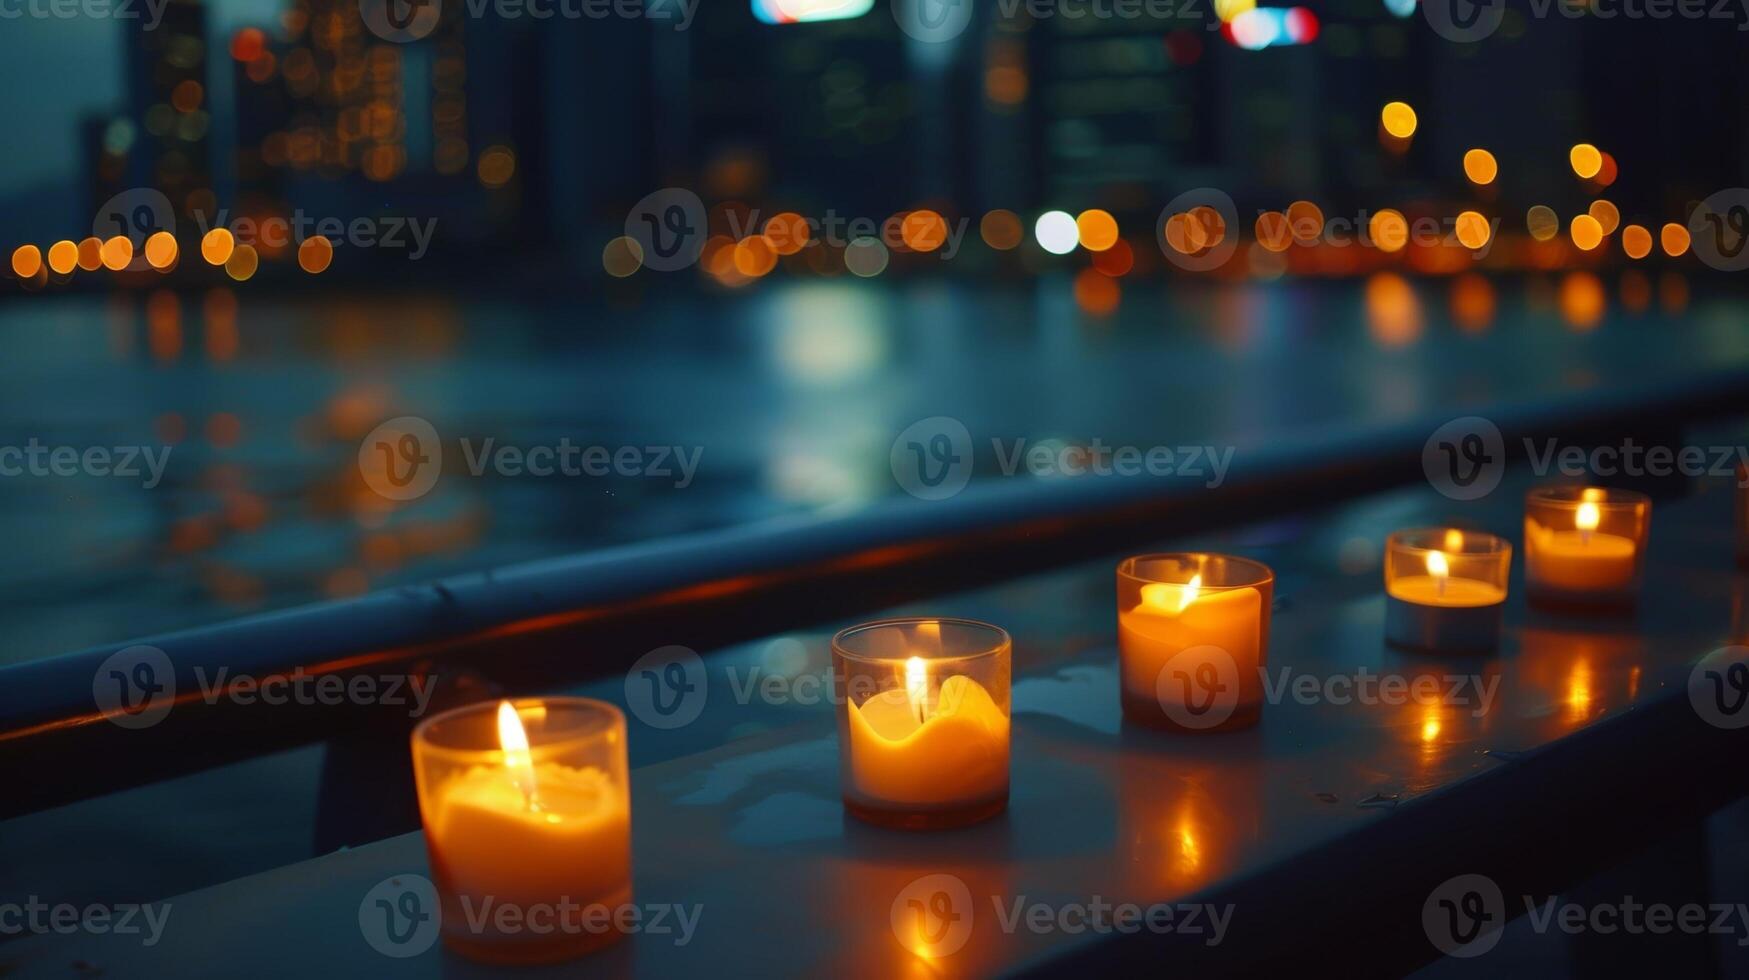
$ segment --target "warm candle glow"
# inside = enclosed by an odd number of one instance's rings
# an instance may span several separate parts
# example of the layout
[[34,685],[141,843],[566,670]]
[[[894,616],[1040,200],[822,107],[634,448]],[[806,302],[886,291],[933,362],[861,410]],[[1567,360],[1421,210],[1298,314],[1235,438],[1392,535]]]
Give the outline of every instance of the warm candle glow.
[[1462,552],[1464,547],[1464,535],[1459,529],[1446,529],[1444,536],[1444,550],[1452,552]]
[[1600,511],[1597,504],[1588,500],[1580,504],[1576,514],[1575,523],[1578,530],[1587,532],[1596,530],[1600,522]]
[[1442,580],[1448,577],[1450,573],[1448,560],[1442,551],[1430,551],[1426,557],[1426,566],[1430,575]]
[[516,710],[508,700],[500,702],[497,721],[500,744],[504,755],[504,762],[512,781],[522,792],[529,808],[533,809],[537,807],[535,777],[529,743],[525,729]]
[[913,656],[906,661],[906,686],[909,699],[920,723],[926,721],[926,706],[928,690],[927,665],[923,657]]

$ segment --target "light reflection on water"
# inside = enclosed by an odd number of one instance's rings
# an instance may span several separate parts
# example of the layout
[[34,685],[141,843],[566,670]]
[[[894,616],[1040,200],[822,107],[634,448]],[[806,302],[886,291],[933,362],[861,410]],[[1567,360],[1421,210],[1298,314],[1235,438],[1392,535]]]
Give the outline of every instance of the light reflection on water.
[[[0,309],[8,350],[0,445],[170,446],[162,484],[85,476],[0,479],[0,525],[11,547],[0,619],[12,641],[1,658],[19,660],[494,564],[726,525],[813,508],[851,508],[900,492],[888,465],[893,436],[917,419],[947,414],[974,433],[974,481],[1002,478],[991,440],[1120,445],[1228,444],[1242,452],[1292,433],[1352,421],[1398,420],[1444,406],[1667,375],[1749,359],[1730,305],[1660,282],[1664,303],[1631,316],[1618,307],[1582,336],[1567,329],[1558,301],[1536,307],[1534,283],[1494,282],[1483,312],[1475,279],[1320,282],[1130,284],[1112,315],[1091,318],[1076,309],[1068,276],[1003,287],[853,282],[781,284],[734,296],[671,296],[632,310],[585,310],[514,301],[455,303],[427,297],[293,300],[222,288],[203,293],[33,297]],[[683,490],[659,479],[471,476],[462,465],[461,438],[507,445],[700,446],[697,479]],[[403,413],[427,418],[445,439],[445,472],[432,493],[404,504],[382,500],[363,483],[356,464],[359,440],[379,422]],[[1666,320],[1678,300],[1690,319]]]

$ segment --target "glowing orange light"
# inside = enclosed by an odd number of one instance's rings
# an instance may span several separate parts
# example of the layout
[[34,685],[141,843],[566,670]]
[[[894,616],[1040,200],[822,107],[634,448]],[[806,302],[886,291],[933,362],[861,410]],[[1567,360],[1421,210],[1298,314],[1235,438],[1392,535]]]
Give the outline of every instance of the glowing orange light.
[[133,259],[134,251],[132,243],[126,236],[115,236],[103,241],[101,248],[101,257],[104,267],[112,271],[120,271],[127,268]]
[[927,209],[919,209],[906,214],[900,224],[901,239],[906,246],[917,252],[932,252],[947,241],[949,231],[946,220],[937,212]]
[[1687,252],[1691,244],[1689,231],[1684,226],[1674,223],[1667,223],[1660,229],[1660,240],[1663,251],[1670,257],[1679,257]]
[[1596,146],[1586,143],[1573,145],[1569,152],[1570,165],[1577,176],[1588,179],[1596,176],[1602,168],[1603,162],[1601,153]]
[[1480,249],[1487,245],[1492,235],[1492,230],[1487,219],[1478,212],[1471,210],[1460,213],[1456,218],[1455,227],[1456,236],[1463,245],[1471,249]]
[[230,258],[235,247],[234,235],[227,229],[220,227],[211,229],[203,235],[200,247],[203,259],[210,264],[216,266],[224,265]]
[[767,222],[763,232],[767,240],[779,255],[789,255],[798,253],[809,244],[812,236],[804,216],[794,212],[782,212],[775,215]]
[[61,240],[52,245],[47,254],[47,262],[50,269],[58,275],[65,275],[71,273],[78,263],[78,246],[70,240]]
[[1598,199],[1593,201],[1588,210],[1588,214],[1598,222],[1604,236],[1614,233],[1619,226],[1620,220],[1620,211],[1612,202],[1602,199]]
[[1076,219],[1079,243],[1091,252],[1103,252],[1112,247],[1119,238],[1119,229],[1115,218],[1109,213],[1100,209],[1089,209],[1082,212]]
[[1463,168],[1468,179],[1473,183],[1479,185],[1487,185],[1493,183],[1498,173],[1498,166],[1494,155],[1486,149],[1475,148],[1466,152],[1463,158]]
[[1297,200],[1290,204],[1286,211],[1289,230],[1294,240],[1303,245],[1312,245],[1317,243],[1322,236],[1325,226],[1325,216],[1319,207],[1311,201]]
[[1292,245],[1294,237],[1291,231],[1288,217],[1281,212],[1267,211],[1259,214],[1254,225],[1254,232],[1258,243],[1271,252],[1283,252]]
[[1623,229],[1621,240],[1624,252],[1632,259],[1642,259],[1649,254],[1653,246],[1653,241],[1649,230],[1642,226],[1635,224],[1630,224]]
[[1589,214],[1583,214],[1574,217],[1568,230],[1572,241],[1580,250],[1589,251],[1595,249],[1601,244],[1604,234],[1601,223]]
[[1098,316],[1107,316],[1117,309],[1121,298],[1121,288],[1116,280],[1095,268],[1082,269],[1077,275],[1073,287],[1074,297],[1079,308],[1091,315]]
[[39,247],[33,244],[28,244],[17,247],[12,254],[11,261],[12,270],[17,277],[24,279],[34,278],[41,270],[43,266],[43,259]]
[[171,268],[176,262],[179,250],[177,241],[169,232],[160,231],[153,234],[146,239],[143,250],[147,262],[154,270],[165,271]]
[[528,808],[533,809],[539,805],[535,774],[530,746],[526,731],[514,706],[508,701],[501,701],[497,718],[498,733],[506,770],[512,781],[522,793]]
[[1387,208],[1376,212],[1369,221],[1369,236],[1376,248],[1388,253],[1394,253],[1406,247],[1408,236],[1408,222],[1399,211]]
[[1406,103],[1399,101],[1393,101],[1386,104],[1381,110],[1381,123],[1387,133],[1399,139],[1407,139],[1415,133],[1418,123],[1416,112]]
[[332,263],[334,252],[332,243],[324,236],[317,235],[306,239],[300,243],[297,256],[300,267],[307,273],[318,274],[326,270]]
[[103,267],[102,248],[103,242],[95,237],[89,237],[80,241],[78,245],[78,266],[85,271],[95,271]]
[[1607,309],[1607,294],[1601,282],[1596,275],[1585,271],[1570,272],[1563,280],[1559,295],[1559,305],[1563,317],[1575,331],[1584,332],[1595,328],[1601,321]]

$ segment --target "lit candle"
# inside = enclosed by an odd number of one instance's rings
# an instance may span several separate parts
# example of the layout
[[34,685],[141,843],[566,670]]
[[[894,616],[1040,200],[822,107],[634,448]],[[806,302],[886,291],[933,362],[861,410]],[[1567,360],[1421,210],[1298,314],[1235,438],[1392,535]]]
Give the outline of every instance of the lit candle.
[[1266,658],[1269,611],[1274,574],[1261,563],[1217,554],[1144,555],[1126,560],[1118,566],[1118,630],[1121,703],[1126,720],[1150,727],[1196,731],[1241,728],[1255,723],[1260,716],[1263,696],[1262,669]]
[[1396,646],[1435,652],[1487,652],[1498,645],[1510,563],[1511,544],[1491,534],[1436,528],[1399,531],[1387,540],[1384,566],[1386,591],[1386,640]]
[[1617,604],[1631,601],[1638,581],[1651,502],[1642,494],[1585,487],[1575,492],[1569,489],[1533,490],[1527,499],[1525,523],[1526,581],[1534,600],[1562,604]]
[[1010,733],[1008,698],[1010,642],[1005,632],[984,624],[953,620],[908,620],[870,624],[846,630],[834,638],[835,678],[842,700],[841,744],[845,805],[852,814],[875,823],[909,829],[936,829],[984,820],[1004,810],[1008,796]]
[[566,698],[532,702],[474,705],[434,717],[415,730],[413,744],[421,810],[433,878],[442,899],[444,941],[462,954],[493,963],[538,963],[568,959],[619,938],[620,910],[631,902],[630,806],[626,773],[624,716],[610,704],[586,699]]

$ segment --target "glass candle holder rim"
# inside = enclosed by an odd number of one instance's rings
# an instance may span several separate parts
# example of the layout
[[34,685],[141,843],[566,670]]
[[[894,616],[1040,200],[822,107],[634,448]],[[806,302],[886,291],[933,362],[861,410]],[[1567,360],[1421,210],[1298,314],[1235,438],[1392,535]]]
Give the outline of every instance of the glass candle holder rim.
[[[580,717],[589,717],[594,722],[558,732],[557,737],[542,737],[552,734],[544,729],[528,730],[531,761],[538,763],[555,756],[565,755],[583,744],[617,731],[624,732],[626,725],[624,712],[617,706],[604,700],[579,696],[560,695],[516,698],[492,698],[455,707],[424,719],[413,730],[411,737],[417,751],[463,764],[496,765],[504,758],[501,746],[466,748],[440,741],[434,733],[439,723],[452,722],[474,715],[496,714],[502,701],[508,700],[520,715],[524,707],[537,704],[550,710],[555,707],[577,711]],[[488,722],[488,729],[496,740],[496,725]]]
[[[1582,504],[1591,503],[1604,512],[1619,512],[1635,510],[1651,502],[1650,496],[1640,491],[1583,485],[1557,485],[1532,488],[1526,495],[1527,506],[1544,506],[1567,510],[1577,510]],[[1600,491],[1604,496],[1598,499],[1585,500],[1584,492],[1588,490]]]
[[1242,581],[1213,584],[1205,582],[1198,584],[1198,591],[1205,594],[1251,588],[1259,588],[1273,583],[1275,577],[1273,569],[1265,563],[1254,559],[1214,552],[1158,552],[1125,557],[1116,567],[1119,578],[1144,585],[1151,584],[1188,585],[1188,581],[1175,581],[1138,574],[1134,569],[1137,564],[1143,562],[1205,558],[1216,558],[1239,567],[1252,569],[1258,574]]
[[[1474,558],[1489,558],[1504,555],[1509,561],[1513,545],[1505,537],[1488,532],[1432,526],[1401,529],[1391,533],[1386,539],[1386,551],[1425,555],[1437,551],[1453,557]],[[1418,535],[1442,536],[1450,531],[1457,531],[1463,535],[1463,548],[1453,548],[1431,545],[1412,544],[1409,539]],[[1472,550],[1469,546],[1474,541],[1491,544],[1486,549]]]
[[[1012,638],[1004,628],[983,621],[958,617],[913,616],[909,617],[893,617],[857,624],[838,631],[831,639],[831,648],[835,653],[855,662],[869,664],[902,664],[911,656],[919,656],[932,663],[967,662],[995,656],[1012,648]],[[926,651],[916,651],[905,657],[872,655],[852,650],[843,642],[854,635],[879,628],[913,626],[932,622],[943,626],[963,627],[993,634],[993,642],[986,648],[971,652],[931,655]]]

